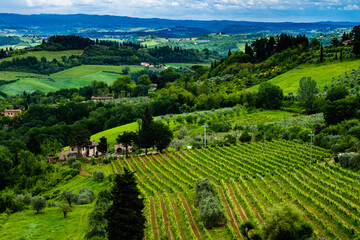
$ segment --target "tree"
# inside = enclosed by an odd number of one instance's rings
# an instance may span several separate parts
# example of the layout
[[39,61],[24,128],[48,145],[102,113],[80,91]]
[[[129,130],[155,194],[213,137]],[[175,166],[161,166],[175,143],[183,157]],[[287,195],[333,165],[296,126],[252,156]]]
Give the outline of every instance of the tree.
[[162,152],[162,150],[167,148],[171,142],[173,138],[173,134],[168,125],[165,124],[161,122],[153,122],[151,128],[152,135],[154,138],[154,144],[156,147],[158,151]]
[[274,206],[267,214],[266,219],[261,229],[262,235],[264,240],[303,240],[311,238],[314,234],[314,231],[310,223],[306,222],[295,208],[284,204]]
[[341,100],[331,101],[327,101],[325,105],[323,107],[324,118],[327,124],[336,124],[344,120],[354,118],[356,113],[356,109],[357,101],[352,99],[339,99]]
[[322,63],[324,60],[323,47],[321,43],[320,50],[320,62]]
[[72,211],[72,208],[67,204],[62,204],[61,206],[60,204],[58,211],[62,213],[63,213],[65,219],[67,217],[67,213]]
[[131,92],[131,90],[133,86],[132,80],[130,76],[121,76],[123,77],[119,77],[113,82],[112,87],[113,90],[115,94],[115,96],[117,96],[123,91],[125,92],[125,96],[127,96],[127,93]]
[[140,192],[136,184],[134,173],[124,169],[124,174],[116,175],[111,193],[111,199],[113,202],[105,214],[108,224],[107,226],[108,238],[114,240],[126,240],[124,239],[142,240],[144,236],[144,227],[146,219],[142,211],[144,207],[144,200],[139,197]]
[[265,82],[261,83],[258,91],[256,97],[256,104],[258,107],[262,107],[268,109],[278,109],[281,107],[283,98],[283,92],[281,88],[268,82]]
[[99,152],[101,152],[103,156],[104,156],[107,151],[108,151],[108,147],[107,138],[103,136],[103,137],[100,138],[100,140],[99,144],[97,148]]
[[299,87],[297,91],[297,98],[300,104],[300,105],[304,106],[308,101],[313,99],[317,93],[318,91],[316,81],[310,78],[312,77],[304,77],[300,80],[299,85]]
[[228,51],[228,56],[229,58],[232,54],[230,48]]
[[71,203],[74,202],[76,202],[78,195],[72,192],[72,190],[63,190],[62,195],[61,193],[61,198],[65,200],[71,208]]
[[12,154],[11,154],[9,149],[7,147],[0,145],[0,190],[4,189],[8,184],[10,181],[12,176],[10,170],[12,169],[13,165],[13,163],[11,159]]
[[33,132],[31,132],[29,138],[27,142],[27,147],[29,151],[35,154],[40,154],[41,152],[41,147],[40,143],[37,138],[36,134]]
[[143,85],[149,86],[151,83],[150,77],[146,74],[142,75],[138,78],[138,84]]
[[334,101],[345,98],[348,94],[348,92],[345,87],[341,85],[339,85],[332,87],[327,93],[326,98],[327,100]]
[[78,156],[82,155],[81,154],[80,152],[83,147],[88,147],[90,144],[90,138],[91,134],[90,131],[82,127],[79,123],[74,123],[76,124],[72,127],[70,135],[70,144],[69,142],[70,147],[76,147],[78,152]]
[[353,49],[353,53],[354,53],[357,59],[360,55],[360,39],[359,41],[355,41],[354,44]]
[[340,40],[336,37],[334,37],[331,39],[331,43],[333,47],[337,47],[342,45],[341,41],[338,41]]
[[145,151],[147,155],[147,149],[153,146],[154,144],[154,138],[151,127],[153,120],[152,113],[150,108],[149,105],[147,105],[144,110],[143,114],[141,118],[141,123],[139,127],[138,136],[138,143],[140,147],[145,148]]
[[36,214],[40,213],[40,211],[46,207],[46,202],[44,198],[42,197],[33,197],[31,202],[32,204],[33,209],[36,211]]
[[137,140],[137,136],[135,132],[128,132],[124,131],[122,135],[118,135],[118,136],[116,140],[118,144],[120,144],[125,145],[126,151],[126,157],[128,157],[128,146]]

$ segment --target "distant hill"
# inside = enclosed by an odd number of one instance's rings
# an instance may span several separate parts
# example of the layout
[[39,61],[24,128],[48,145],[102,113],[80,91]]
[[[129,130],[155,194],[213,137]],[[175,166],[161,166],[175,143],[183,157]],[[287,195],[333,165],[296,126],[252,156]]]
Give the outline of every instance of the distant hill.
[[144,35],[155,34],[161,36],[171,37],[182,36],[197,36],[203,34],[223,32],[229,34],[252,33],[267,31],[300,30],[313,29],[339,28],[352,27],[359,23],[351,22],[325,22],[303,23],[284,22],[280,23],[268,22],[228,21],[209,21],[187,20],[174,20],[153,18],[149,19],[117,16],[102,15],[87,15],[83,14],[65,15],[47,14],[31,15],[27,15],[0,13],[0,31],[14,30],[18,33],[23,34],[51,35],[58,34],[79,34],[90,37],[99,37],[104,34],[109,35],[127,35],[131,34]]

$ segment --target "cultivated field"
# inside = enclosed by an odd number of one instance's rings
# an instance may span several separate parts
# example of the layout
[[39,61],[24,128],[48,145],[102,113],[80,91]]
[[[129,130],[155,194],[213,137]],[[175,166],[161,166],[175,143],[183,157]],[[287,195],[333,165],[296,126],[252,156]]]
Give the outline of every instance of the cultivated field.
[[30,57],[30,56],[35,57],[39,60],[43,57],[44,57],[49,61],[53,60],[54,58],[59,61],[63,61],[61,59],[62,56],[70,57],[72,55],[82,55],[83,51],[84,50],[68,50],[64,51],[31,51],[24,54],[23,55],[15,56],[7,58],[0,59],[0,63],[4,61],[10,61],[15,58],[19,58]]
[[[130,158],[125,160],[118,160],[112,163],[114,171],[121,173],[123,166],[136,172],[139,187],[143,196],[146,200],[145,213],[148,221],[146,231],[146,239],[160,239],[165,235],[172,239],[242,239],[238,226],[248,218],[257,224],[261,224],[266,217],[266,209],[277,203],[286,202],[293,205],[302,212],[307,221],[313,225],[318,236],[326,237],[330,239],[351,239],[360,233],[359,219],[360,215],[359,186],[360,175],[341,168],[334,164],[322,165],[324,158],[329,155],[327,151],[316,146],[313,150],[313,164],[309,165],[309,146],[287,141],[266,142],[266,146],[261,142],[221,148],[219,147],[200,150],[193,150]],[[221,204],[226,213],[227,221],[225,226],[217,229],[207,230],[198,219],[198,211],[194,200],[195,192],[193,188],[196,180],[201,177],[210,179],[217,187],[217,194]]]
[[[30,93],[38,90],[46,93],[58,90],[62,88],[78,88],[89,85],[92,80],[104,81],[108,84],[110,84],[118,77],[123,75],[122,71],[125,67],[129,67],[131,72],[136,72],[140,71],[145,67],[135,66],[119,66],[97,65],[83,65],[49,75],[44,75],[27,73],[9,72],[4,72],[0,71],[0,80],[19,80],[13,83],[4,85],[0,87],[0,91],[2,91],[9,95],[14,95],[23,93],[23,91]],[[2,78],[4,75],[5,79]]]
[[[352,61],[347,61],[335,63],[323,64],[304,64],[297,67],[268,81],[274,84],[280,86],[286,95],[290,90],[296,94],[299,84],[300,79],[303,77],[310,77],[316,81],[321,90],[326,82],[330,88],[331,80],[334,76],[336,84],[339,75],[342,75],[342,79],[344,77],[344,73],[347,72],[349,76],[353,68],[357,71],[360,65],[360,60],[356,60]],[[249,88],[249,90],[258,90],[259,85]]]

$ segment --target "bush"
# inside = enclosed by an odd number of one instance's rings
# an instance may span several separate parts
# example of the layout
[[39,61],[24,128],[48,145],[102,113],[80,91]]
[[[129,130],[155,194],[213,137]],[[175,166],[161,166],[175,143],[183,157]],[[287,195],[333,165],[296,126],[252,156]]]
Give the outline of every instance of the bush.
[[226,146],[235,145],[236,145],[237,138],[233,135],[231,134],[227,134],[224,138],[224,143]]
[[341,144],[333,144],[332,146],[331,144],[331,149],[334,154],[341,152],[345,150],[345,147]]
[[340,154],[339,159],[339,161],[342,167],[346,167],[344,168],[350,167],[350,159],[358,154],[354,153],[342,153],[344,154]]
[[76,161],[72,163],[71,167],[74,169],[81,170],[81,162],[80,161]]
[[249,142],[253,139],[252,138],[248,132],[243,132],[240,137],[239,140],[244,143]]
[[71,166],[72,166],[72,164],[76,161],[76,157],[72,156],[67,159],[67,164]]
[[93,176],[95,180],[99,181],[103,181],[103,180],[105,177],[104,172],[100,170],[96,171],[94,171]]
[[32,200],[32,206],[34,210],[35,210],[37,214],[43,209],[46,207],[46,202],[44,198],[42,197],[33,197]]
[[87,195],[92,203],[93,199],[94,201],[94,195],[95,195],[93,191],[89,188],[83,188],[79,191],[79,195]]
[[211,131],[216,132],[227,132],[231,130],[231,125],[229,123],[221,122],[217,122],[215,123],[211,123],[209,124],[210,126]]
[[108,164],[112,162],[107,158],[104,158],[106,159],[103,159],[103,164]]
[[349,161],[349,167],[354,169],[358,169],[360,165],[360,156],[359,154],[355,154],[357,155],[352,156]]

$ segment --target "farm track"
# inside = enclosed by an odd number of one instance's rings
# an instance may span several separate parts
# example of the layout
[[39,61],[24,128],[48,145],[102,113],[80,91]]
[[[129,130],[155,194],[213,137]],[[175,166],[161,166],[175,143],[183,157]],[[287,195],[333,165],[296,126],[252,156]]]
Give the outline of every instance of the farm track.
[[239,229],[239,223],[237,222],[235,217],[233,211],[229,205],[229,204],[226,199],[225,195],[222,188],[219,186],[217,187],[221,198],[221,200],[224,204],[226,212],[229,218],[230,224],[233,231],[237,236],[239,239],[242,238],[242,237],[238,229]]
[[183,206],[190,221],[190,224],[191,228],[197,239],[202,239],[202,237],[195,220],[192,214],[190,207],[188,205],[186,198],[181,194],[179,194],[181,199],[181,202]]
[[160,202],[162,211],[162,215],[163,221],[164,222],[166,226],[166,230],[167,236],[170,236],[170,239],[173,240],[174,240],[174,238],[173,234],[171,230],[169,218],[168,211],[165,205],[165,204],[164,200],[162,196],[160,196]]
[[155,205],[153,197],[152,196],[149,200],[150,208],[150,218],[151,222],[152,230],[154,237],[154,239],[160,239],[159,226],[158,228],[156,213]]

